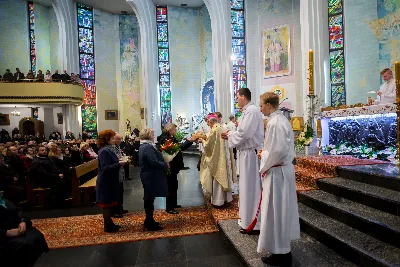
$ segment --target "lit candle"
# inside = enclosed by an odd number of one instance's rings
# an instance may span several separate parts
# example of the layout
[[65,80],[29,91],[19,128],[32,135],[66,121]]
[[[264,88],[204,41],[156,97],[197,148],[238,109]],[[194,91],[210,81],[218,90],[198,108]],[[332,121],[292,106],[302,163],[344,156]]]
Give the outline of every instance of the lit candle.
[[314,93],[314,89],[313,72],[314,68],[313,65],[314,61],[313,50],[310,49],[309,52],[309,95],[313,95]]

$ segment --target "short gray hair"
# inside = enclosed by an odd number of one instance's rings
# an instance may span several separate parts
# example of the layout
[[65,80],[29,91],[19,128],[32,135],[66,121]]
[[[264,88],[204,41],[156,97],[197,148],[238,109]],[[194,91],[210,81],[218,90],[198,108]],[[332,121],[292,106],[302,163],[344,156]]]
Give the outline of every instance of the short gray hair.
[[163,131],[163,132],[170,133],[172,129],[177,128],[177,125],[176,125],[172,123],[167,123],[164,128]]
[[142,140],[152,140],[152,135],[154,135],[154,130],[150,128],[146,128],[142,130],[141,130],[139,134],[139,138]]

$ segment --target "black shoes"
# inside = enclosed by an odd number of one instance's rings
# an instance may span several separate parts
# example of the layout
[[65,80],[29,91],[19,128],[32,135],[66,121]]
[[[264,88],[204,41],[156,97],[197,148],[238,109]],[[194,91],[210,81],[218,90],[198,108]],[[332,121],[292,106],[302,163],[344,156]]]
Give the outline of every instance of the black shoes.
[[123,215],[119,213],[116,213],[111,216],[114,218],[123,218]]
[[145,220],[144,225],[144,230],[147,231],[157,231],[162,230],[162,228],[159,223],[153,220],[152,222],[146,222]]
[[289,253],[285,254],[273,254],[268,257],[262,257],[261,260],[266,264],[271,266],[290,267],[292,266],[292,255],[290,251]]
[[175,208],[182,208],[182,206],[180,205],[176,205]]
[[170,210],[166,210],[167,213],[174,214],[174,215],[179,214],[179,211],[177,211],[173,209],[168,209]]
[[245,229],[242,228],[238,231],[242,234],[253,235],[258,235],[260,234],[260,230],[253,230],[249,232]]
[[121,227],[121,226],[113,224],[114,225],[112,225],[105,227],[104,228],[104,232],[111,233],[113,233],[118,232]]
[[128,212],[128,210],[121,210],[121,214],[127,214]]

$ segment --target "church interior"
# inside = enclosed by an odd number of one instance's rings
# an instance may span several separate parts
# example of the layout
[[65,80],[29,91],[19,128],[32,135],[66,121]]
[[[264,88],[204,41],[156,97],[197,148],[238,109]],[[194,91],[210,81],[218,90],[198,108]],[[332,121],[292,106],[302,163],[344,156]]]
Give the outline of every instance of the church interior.
[[[1,266],[292,266],[300,267],[365,266],[400,266],[400,0],[76,0],[0,0],[0,123],[0,262]],[[282,168],[281,176],[286,178],[286,166],[294,174],[293,187],[297,217],[283,216],[266,236],[262,224],[275,215],[265,208],[270,204],[276,213],[281,204],[264,199],[282,188],[266,188],[266,179],[277,179],[275,168]],[[120,229],[106,227],[108,204],[104,204],[101,181],[111,179],[111,171],[103,166],[101,153],[108,149],[121,165],[116,176],[119,211],[112,211],[113,220]],[[279,157],[269,148],[268,137],[275,127],[277,112],[287,135],[285,146],[292,163],[273,164],[262,172],[263,157]],[[300,230],[299,238],[289,239],[289,251],[277,252],[259,248],[264,239],[279,239],[292,219]],[[247,167],[250,163],[258,166],[252,179],[262,186],[254,194],[253,229],[243,227],[247,185],[252,183]],[[176,179],[157,182],[168,187],[168,193],[150,197],[146,172]],[[259,117],[263,134],[256,146],[234,145],[236,139],[255,140],[257,124],[248,121]],[[150,144],[161,161],[146,170],[144,147]],[[271,256],[289,253],[290,263],[272,264]],[[12,227],[8,213],[14,212],[18,223]],[[14,247],[17,239],[24,244],[17,252]],[[272,102],[265,96],[277,98],[279,108]],[[277,111],[264,113],[267,104]],[[181,163],[175,174],[176,154]],[[254,160],[247,159],[246,149],[251,151]],[[222,203],[217,202],[218,192],[223,193]],[[104,135],[114,133],[103,145]],[[177,148],[170,155],[168,144]],[[34,237],[41,241],[29,247]],[[147,224],[153,215],[158,222]]]

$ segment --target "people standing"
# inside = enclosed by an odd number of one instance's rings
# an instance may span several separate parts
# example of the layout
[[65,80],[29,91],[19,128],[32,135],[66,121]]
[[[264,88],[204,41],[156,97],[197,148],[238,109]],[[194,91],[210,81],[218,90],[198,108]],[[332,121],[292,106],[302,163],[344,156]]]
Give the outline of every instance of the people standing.
[[259,173],[259,163],[257,157],[257,151],[261,148],[264,135],[263,120],[259,108],[251,103],[251,91],[247,88],[240,88],[237,97],[238,104],[242,109],[242,117],[240,122],[236,131],[229,131],[222,133],[221,137],[228,140],[230,149],[236,147],[238,152],[239,168],[239,218],[240,216],[239,225],[241,226],[240,233],[245,234],[253,234],[259,231],[260,227],[259,223],[254,227],[253,231],[249,232],[247,230],[255,217],[261,190],[261,181]]
[[[179,145],[181,149],[170,163],[170,172],[167,176],[168,190],[168,196],[166,199],[166,211],[171,214],[177,214],[180,213],[174,209],[182,206],[177,204],[177,200],[178,180],[177,176],[180,171],[184,165],[182,152],[190,147],[195,139],[191,138],[190,140],[187,140],[183,143]],[[177,126],[172,123],[167,123],[164,128],[162,133],[157,139],[159,147],[164,144],[170,139],[173,143],[178,143],[175,137],[177,130]]]
[[119,174],[121,166],[126,165],[125,161],[119,160],[112,147],[115,143],[115,132],[111,130],[104,130],[99,133],[98,142],[98,146],[100,149],[98,159],[98,175],[96,183],[96,203],[103,209],[104,229],[105,232],[113,233],[118,231],[120,227],[113,222],[112,217],[112,208],[118,205],[119,187]]
[[265,249],[271,253],[271,256],[262,258],[263,263],[273,266],[291,266],[292,260],[290,241],[300,238],[300,231],[294,167],[292,163],[295,156],[294,151],[294,136],[292,126],[285,116],[279,110],[279,96],[274,93],[268,92],[261,95],[260,104],[260,110],[265,116],[269,116],[264,142],[263,149],[259,151],[258,156],[261,160],[260,167],[260,171],[263,177],[262,187],[261,218],[261,227],[257,251],[260,253]]
[[140,139],[139,158],[141,169],[140,175],[144,190],[144,207],[146,215],[146,218],[144,222],[144,226],[145,230],[154,231],[160,230],[162,229],[159,223],[154,220],[154,203],[155,197],[166,197],[168,194],[168,188],[166,175],[166,171],[169,167],[169,163],[164,162],[162,154],[154,148],[154,130],[146,128],[139,132]]

